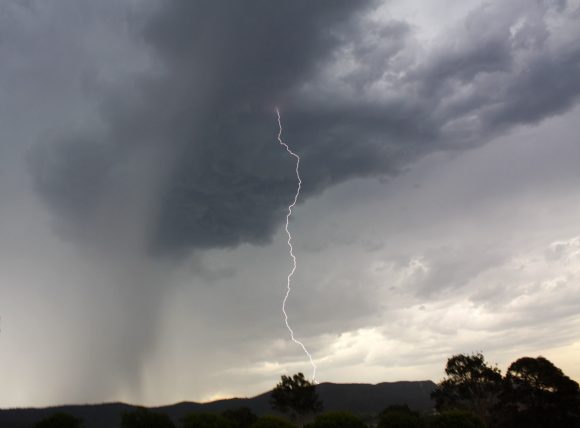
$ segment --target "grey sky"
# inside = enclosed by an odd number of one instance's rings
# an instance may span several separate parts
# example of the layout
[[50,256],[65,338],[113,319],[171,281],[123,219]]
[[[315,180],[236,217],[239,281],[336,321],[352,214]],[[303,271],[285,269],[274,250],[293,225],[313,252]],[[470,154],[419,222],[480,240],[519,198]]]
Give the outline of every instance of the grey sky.
[[577,380],[580,374],[571,364],[580,349],[578,281],[580,271],[578,106],[580,91],[580,5],[574,1],[453,2],[449,14],[440,14],[441,2],[267,1],[96,2],[63,0],[51,3],[5,1],[0,7],[0,316],[0,372],[7,392],[0,396],[0,406],[122,400],[149,403],[251,394],[272,386],[281,373],[309,369],[302,352],[288,340],[280,310],[289,263],[281,225],[295,186],[292,162],[276,143],[275,105],[281,108],[285,139],[302,157],[304,194],[292,220],[299,266],[288,310],[296,331],[316,357],[321,381],[437,380],[448,354],[481,350],[503,365],[527,353],[543,353]]

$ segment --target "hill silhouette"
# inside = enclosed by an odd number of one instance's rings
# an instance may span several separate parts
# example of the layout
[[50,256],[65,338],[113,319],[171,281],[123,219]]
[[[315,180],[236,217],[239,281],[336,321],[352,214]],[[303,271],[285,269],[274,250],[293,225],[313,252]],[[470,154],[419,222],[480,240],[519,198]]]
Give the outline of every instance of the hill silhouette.
[[[406,404],[414,410],[425,411],[434,407],[429,395],[436,385],[431,381],[403,381],[377,384],[346,384],[324,383],[317,385],[317,391],[324,404],[325,411],[343,410],[348,411],[363,417],[379,413],[385,407],[392,404]],[[107,403],[90,405],[70,405],[42,408],[0,409],[0,428],[32,428],[37,421],[57,412],[65,412],[84,420],[83,428],[119,428],[120,416],[123,412],[134,410],[137,406],[122,403]],[[205,403],[183,402],[161,407],[152,407],[150,409],[168,414],[173,420],[177,421],[190,412],[221,412],[225,410],[246,406],[259,415],[275,413],[270,408],[269,391],[251,398],[232,398]]]

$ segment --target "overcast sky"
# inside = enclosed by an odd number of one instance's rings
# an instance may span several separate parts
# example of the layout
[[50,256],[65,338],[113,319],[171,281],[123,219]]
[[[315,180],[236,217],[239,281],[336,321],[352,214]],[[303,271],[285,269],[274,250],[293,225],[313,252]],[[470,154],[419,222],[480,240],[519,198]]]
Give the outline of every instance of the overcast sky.
[[503,370],[518,357],[543,355],[580,381],[580,148],[580,2],[576,0],[428,0],[161,1],[157,0],[3,0],[0,11],[0,407],[112,401],[152,404],[252,395],[273,387],[282,373],[312,372],[303,350],[290,341],[280,309],[291,264],[282,227],[297,186],[293,160],[277,143],[276,107],[280,108],[286,143],[301,156],[302,193],[290,223],[298,265],[287,309],[294,331],[314,356],[320,382],[360,382],[441,379],[446,358],[455,353],[481,351]]

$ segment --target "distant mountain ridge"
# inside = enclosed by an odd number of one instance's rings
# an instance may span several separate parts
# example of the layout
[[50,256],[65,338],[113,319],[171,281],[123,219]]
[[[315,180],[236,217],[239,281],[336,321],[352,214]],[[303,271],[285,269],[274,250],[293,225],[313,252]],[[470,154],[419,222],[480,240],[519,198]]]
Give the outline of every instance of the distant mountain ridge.
[[[376,384],[346,384],[324,383],[317,385],[317,391],[324,404],[324,411],[333,411],[337,410],[348,411],[361,416],[375,415],[390,404],[408,404],[413,410],[426,411],[432,408],[430,394],[436,385],[431,381],[402,381]],[[66,412],[84,420],[83,428],[118,428],[121,413],[134,410],[137,406],[121,403],[106,403],[90,405],[70,405],[42,408],[6,409],[0,411],[0,428],[32,428],[37,421],[57,412]],[[176,422],[190,412],[221,412],[225,410],[245,406],[259,415],[272,413],[269,402],[270,391],[251,398],[236,398],[219,400],[207,403],[183,402],[161,407],[151,407],[150,409],[168,414]]]

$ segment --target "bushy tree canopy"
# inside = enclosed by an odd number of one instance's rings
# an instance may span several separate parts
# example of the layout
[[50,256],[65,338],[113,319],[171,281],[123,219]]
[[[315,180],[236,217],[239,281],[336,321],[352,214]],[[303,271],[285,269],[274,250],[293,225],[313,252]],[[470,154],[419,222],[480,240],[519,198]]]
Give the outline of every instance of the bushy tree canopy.
[[519,359],[510,365],[506,374],[501,402],[501,411],[502,427],[523,427],[530,428],[550,426],[580,427],[580,392],[578,383],[572,380],[546,358],[540,356],[536,358],[525,357]]
[[[435,399],[437,410],[445,412],[453,409],[469,411],[478,418],[484,427],[515,428],[549,428],[553,427],[580,428],[580,391],[578,383],[572,380],[551,362],[543,357],[532,358],[528,357],[521,358],[511,364],[503,378],[497,368],[490,367],[485,361],[481,353],[470,355],[454,355],[447,361],[446,371],[447,376],[438,386],[431,396]],[[446,416],[449,421],[460,416]]]
[[323,409],[323,405],[316,392],[315,388],[315,384],[307,380],[301,372],[290,377],[282,374],[281,380],[272,391],[270,403],[273,409],[288,414],[291,419],[301,425],[305,416],[319,412]]
[[435,400],[437,410],[441,411],[448,410],[466,410],[473,413],[483,422],[484,426],[489,425],[494,407],[498,404],[499,397],[502,387],[502,374],[496,367],[491,367],[485,360],[483,354],[476,353],[469,355],[461,354],[455,355],[448,359],[445,371],[447,376],[436,388],[432,395]]

